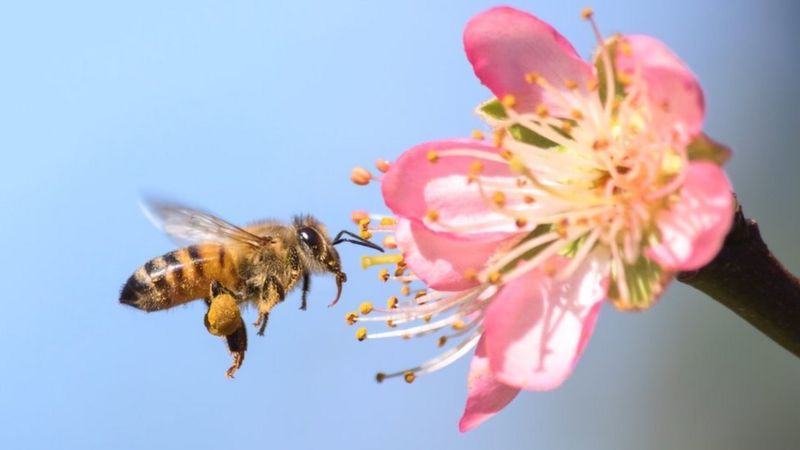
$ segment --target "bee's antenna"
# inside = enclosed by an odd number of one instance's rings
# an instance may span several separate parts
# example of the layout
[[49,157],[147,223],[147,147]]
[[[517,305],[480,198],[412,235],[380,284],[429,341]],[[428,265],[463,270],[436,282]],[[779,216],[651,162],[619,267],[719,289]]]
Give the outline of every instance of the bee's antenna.
[[384,249],[380,246],[357,235],[351,232],[345,230],[341,230],[332,241],[332,245],[336,245],[343,242],[347,242],[371,248],[379,251],[384,253]]

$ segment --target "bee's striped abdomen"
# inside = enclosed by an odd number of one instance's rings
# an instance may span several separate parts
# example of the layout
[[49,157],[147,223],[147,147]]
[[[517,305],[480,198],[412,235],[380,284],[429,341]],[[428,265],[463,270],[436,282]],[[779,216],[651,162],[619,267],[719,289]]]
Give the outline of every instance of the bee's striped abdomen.
[[182,248],[153,259],[140,268],[131,276],[123,287],[120,296],[120,302],[148,311],[166,309],[196,299],[208,296],[211,282],[215,280],[232,290],[238,290],[238,277],[236,261],[232,252],[223,245],[212,243],[205,243]]

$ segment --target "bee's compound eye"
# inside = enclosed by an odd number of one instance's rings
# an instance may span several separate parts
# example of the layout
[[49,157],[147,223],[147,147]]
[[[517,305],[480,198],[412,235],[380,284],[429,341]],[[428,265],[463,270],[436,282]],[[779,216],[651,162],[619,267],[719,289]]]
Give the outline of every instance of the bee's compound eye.
[[316,255],[321,251],[322,243],[322,239],[318,232],[312,228],[308,227],[304,227],[298,231],[298,235],[302,241],[308,245]]

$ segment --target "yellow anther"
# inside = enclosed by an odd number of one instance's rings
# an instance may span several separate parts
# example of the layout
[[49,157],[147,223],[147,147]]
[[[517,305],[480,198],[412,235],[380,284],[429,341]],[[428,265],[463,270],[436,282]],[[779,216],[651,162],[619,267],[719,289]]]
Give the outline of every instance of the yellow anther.
[[542,104],[541,104],[536,107],[535,113],[541,118],[547,118],[549,115],[549,110],[546,105]]
[[531,204],[535,202],[535,198],[533,196],[529,195],[525,195],[523,198],[523,201],[527,204]]
[[369,240],[374,235],[368,230],[361,230],[359,234],[362,239]]
[[466,324],[461,320],[456,320],[456,321],[452,323],[451,327],[455,330],[458,331],[463,330],[466,326]]
[[513,154],[512,152],[506,149],[502,149],[500,152],[500,155],[503,159],[508,161],[512,159],[514,155]]
[[530,84],[535,84],[540,82],[541,78],[541,77],[538,73],[534,72],[530,72],[526,74],[525,75],[525,81]]
[[408,383],[410,384],[414,382],[416,378],[416,376],[414,372],[412,371],[408,371],[404,373],[404,380]]
[[389,170],[390,166],[389,162],[383,159],[377,159],[375,163],[376,168],[380,171],[380,172],[385,173]]
[[506,134],[507,133],[505,128],[498,128],[493,131],[493,145],[497,148],[498,148],[502,147]]
[[561,125],[561,130],[566,133],[571,133],[572,129],[573,131],[573,126],[571,122],[567,121],[563,121]]
[[446,345],[447,341],[447,337],[445,336],[440,336],[437,343],[437,346],[441,348],[442,347]]
[[519,158],[515,156],[509,162],[509,169],[513,172],[519,174],[526,173],[527,169],[523,161]]
[[359,317],[357,312],[348,312],[345,317],[346,321],[348,325],[352,325],[356,323]]
[[517,218],[515,221],[515,225],[519,228],[523,228],[527,226],[528,222],[525,218]]
[[571,118],[577,121],[581,121],[584,117],[583,112],[577,109],[573,109],[570,113]]
[[366,269],[374,265],[385,264],[394,264],[403,261],[403,256],[400,254],[385,254],[387,255],[365,256],[361,256],[361,263],[362,269]]
[[360,304],[359,310],[362,315],[367,315],[371,312],[373,311],[373,305],[369,302],[364,302]]
[[430,210],[426,212],[425,216],[430,222],[434,222],[438,221],[439,217],[439,213],[435,210]]
[[477,280],[477,275],[478,275],[477,271],[473,268],[468,268],[464,271],[463,275],[466,280],[473,281]]
[[432,318],[432,316],[431,314],[427,314],[423,316],[423,321],[427,323],[429,323]]
[[361,327],[357,329],[356,333],[356,337],[358,341],[362,341],[366,339],[367,335],[367,329],[363,327]]
[[387,308],[390,309],[396,309],[399,301],[397,297],[395,296],[391,296],[387,301]]
[[439,157],[438,153],[434,150],[430,150],[427,154],[427,159],[432,163],[434,163],[438,161]]
[[564,83],[565,83],[565,87],[570,90],[576,90],[579,86],[578,82],[574,80],[570,79],[566,79]]
[[363,220],[367,220],[368,223],[369,219],[369,216],[367,212],[358,210],[359,211],[353,211],[351,214],[351,219],[356,225],[360,225]]
[[403,269],[407,268],[407,264],[403,258],[402,258],[395,264],[397,264],[397,268],[403,268]]
[[602,150],[603,150],[609,147],[609,142],[607,139],[603,138],[598,138],[592,145],[593,150],[597,151]]
[[396,239],[394,236],[388,235],[386,236],[385,236],[382,242],[384,248],[391,249],[395,249],[397,248],[397,244]]
[[502,208],[506,203],[506,197],[504,193],[500,191],[497,191],[493,193],[492,198],[492,202],[497,206]]
[[380,225],[383,226],[392,226],[397,224],[397,220],[395,218],[391,217],[382,217],[380,221]]
[[504,107],[508,108],[512,108],[514,107],[516,103],[516,99],[513,95],[509,94],[507,94],[502,97],[501,102]]
[[362,167],[354,167],[351,172],[351,181],[358,185],[368,185],[372,177],[371,173]]
[[[427,291],[423,290],[421,290],[416,292],[415,296],[415,300],[416,302],[417,300],[418,304],[423,304],[427,301],[424,297],[428,295]],[[422,300],[419,299],[423,298],[422,299]]]
[[389,319],[386,323],[388,327],[393,328],[397,327],[393,320]]
[[371,221],[369,217],[365,218],[362,218],[358,223],[360,230],[367,230],[369,226]]
[[394,276],[396,277],[400,277],[404,275],[405,271],[405,268],[399,267],[397,267],[394,272]]
[[408,296],[410,293],[410,288],[408,285],[404,285],[401,289],[401,295],[406,296]]
[[500,273],[495,271],[488,274],[487,279],[490,283],[495,284],[499,284],[501,280],[502,277]]
[[595,91],[599,88],[599,83],[598,79],[594,78],[590,78],[587,82],[587,89],[590,91]]
[[556,227],[555,231],[558,233],[559,237],[564,238],[567,236],[567,231],[569,224],[567,220],[563,218],[556,226]]
[[379,271],[378,276],[379,279],[384,282],[388,281],[390,278],[389,270],[385,268],[384,268]]
[[633,82],[633,78],[630,74],[620,71],[616,74],[617,81],[621,83],[624,86],[630,86]]
[[483,170],[484,168],[484,164],[480,161],[475,161],[470,164],[469,170],[469,174],[472,175],[476,175],[480,174]]
[[485,137],[483,132],[479,130],[473,130],[471,134],[472,138],[478,140],[483,140],[484,138]]
[[581,10],[581,15],[582,19],[587,20],[591,19],[593,16],[593,9],[589,7],[586,7]]
[[379,373],[376,373],[375,378],[377,383],[381,383],[385,380],[386,376],[387,375],[381,372],[377,372]]

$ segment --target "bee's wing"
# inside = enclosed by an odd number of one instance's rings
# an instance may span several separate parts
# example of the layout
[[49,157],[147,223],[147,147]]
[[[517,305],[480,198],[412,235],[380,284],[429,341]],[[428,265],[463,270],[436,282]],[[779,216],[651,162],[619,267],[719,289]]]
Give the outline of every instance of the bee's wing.
[[153,199],[144,199],[141,204],[143,212],[152,223],[173,238],[181,243],[213,242],[224,243],[238,243],[254,247],[262,246],[267,239],[251,233],[239,227],[221,219],[209,213],[181,205]]

